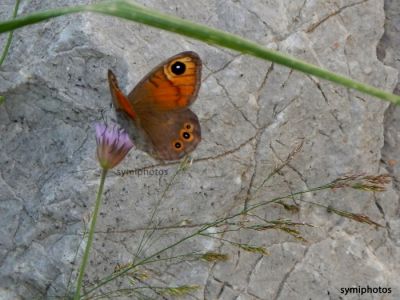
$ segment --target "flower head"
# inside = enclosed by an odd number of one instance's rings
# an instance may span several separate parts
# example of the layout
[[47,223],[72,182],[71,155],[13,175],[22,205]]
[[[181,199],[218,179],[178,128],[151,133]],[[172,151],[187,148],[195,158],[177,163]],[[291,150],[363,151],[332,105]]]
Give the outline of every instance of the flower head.
[[96,130],[97,153],[97,157],[100,164],[102,168],[107,169],[111,169],[120,163],[133,146],[133,144],[128,135],[124,130],[120,128],[116,125],[109,126],[102,124],[97,123],[95,126]]

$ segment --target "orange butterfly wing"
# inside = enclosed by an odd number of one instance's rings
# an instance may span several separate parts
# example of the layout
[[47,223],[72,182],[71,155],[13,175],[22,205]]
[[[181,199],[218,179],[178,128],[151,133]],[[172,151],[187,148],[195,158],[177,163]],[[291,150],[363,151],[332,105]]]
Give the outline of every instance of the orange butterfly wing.
[[201,80],[201,60],[195,52],[182,52],[157,66],[142,79],[127,97],[123,93],[120,89],[114,74],[109,69],[108,78],[113,100],[116,109],[125,112],[143,134],[150,147],[149,153],[160,160],[176,160],[193,151],[201,140],[201,130],[197,116],[187,107],[196,100]]
[[140,114],[141,111],[174,111],[181,110],[189,106],[196,99],[200,85],[201,77],[201,61],[199,57],[196,53],[188,51],[176,55],[154,68],[149,74],[142,79],[128,96],[128,98],[134,109]]

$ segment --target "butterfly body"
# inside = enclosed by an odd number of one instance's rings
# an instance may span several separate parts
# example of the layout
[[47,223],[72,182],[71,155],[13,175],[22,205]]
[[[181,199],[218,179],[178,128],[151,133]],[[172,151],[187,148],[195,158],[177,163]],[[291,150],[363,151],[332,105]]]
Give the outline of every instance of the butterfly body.
[[126,96],[120,89],[115,75],[109,69],[108,78],[113,101],[117,111],[122,111],[130,123],[134,124],[143,138],[147,153],[158,159],[165,161],[178,160],[195,149],[201,139],[201,129],[197,116],[188,108],[196,99],[200,85],[201,77],[201,60],[195,52],[183,52],[170,58],[156,67],[138,83],[136,87]]

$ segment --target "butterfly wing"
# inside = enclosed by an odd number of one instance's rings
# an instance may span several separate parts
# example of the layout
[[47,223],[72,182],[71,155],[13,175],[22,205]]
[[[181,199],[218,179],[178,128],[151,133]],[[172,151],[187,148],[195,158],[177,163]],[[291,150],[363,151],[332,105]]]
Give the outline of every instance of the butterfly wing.
[[178,160],[195,149],[201,140],[201,128],[197,116],[189,109],[184,109],[186,110],[161,113],[154,113],[147,115],[140,120],[141,128],[145,133],[149,145],[150,143],[150,154],[156,158],[165,161],[169,161]]
[[156,67],[140,81],[128,96],[128,98],[134,108],[139,114],[151,111],[152,112],[178,111],[186,108],[195,101],[199,90],[201,79],[201,59],[196,53],[188,51],[176,55],[165,61]]
[[109,70],[108,76],[111,92],[116,109],[124,112],[134,123],[143,134],[146,141],[151,155],[162,160],[177,160],[194,150],[201,139],[201,130],[197,116],[187,107],[196,100],[201,80],[201,60],[195,52],[182,52],[160,64],[141,80],[127,97],[122,92],[113,73]]
[[111,93],[114,106],[117,111],[122,111],[126,113],[132,120],[136,120],[136,113],[133,109],[133,108],[132,104],[124,94],[119,87],[118,82],[114,73],[110,70],[108,70],[108,80]]

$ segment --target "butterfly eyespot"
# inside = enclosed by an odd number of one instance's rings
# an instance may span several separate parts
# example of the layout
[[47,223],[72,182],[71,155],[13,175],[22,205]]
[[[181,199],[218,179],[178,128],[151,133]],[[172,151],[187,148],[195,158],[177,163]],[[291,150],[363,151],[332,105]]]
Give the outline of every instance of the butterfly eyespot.
[[187,142],[191,142],[194,138],[193,134],[184,129],[183,128],[180,132],[180,136],[183,140]]
[[178,140],[176,140],[172,142],[172,147],[173,145],[174,150],[178,151],[182,151],[184,146],[183,145],[182,141]]
[[177,61],[171,65],[171,69],[172,73],[176,75],[180,75],[184,74],[186,70],[186,66],[183,62]]
[[192,124],[188,123],[185,123],[183,127],[185,128],[183,129],[189,130],[187,131],[191,132],[193,131],[193,127]]

